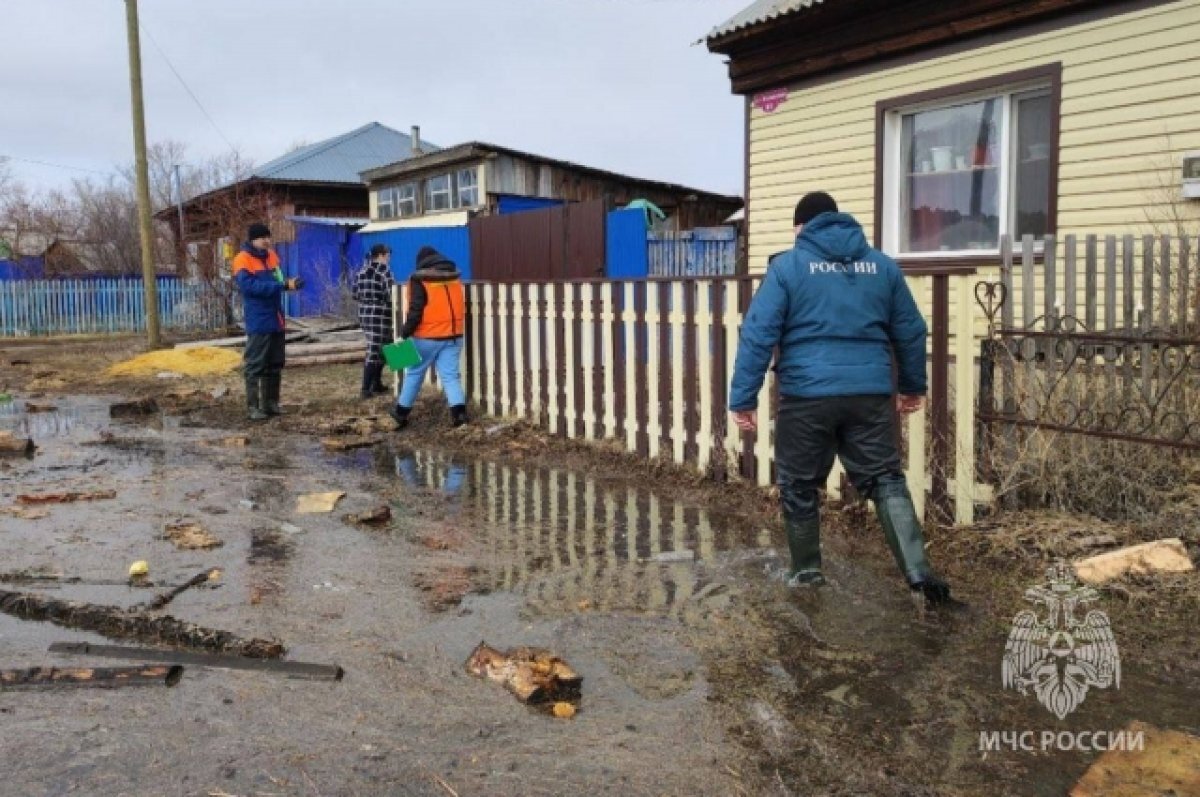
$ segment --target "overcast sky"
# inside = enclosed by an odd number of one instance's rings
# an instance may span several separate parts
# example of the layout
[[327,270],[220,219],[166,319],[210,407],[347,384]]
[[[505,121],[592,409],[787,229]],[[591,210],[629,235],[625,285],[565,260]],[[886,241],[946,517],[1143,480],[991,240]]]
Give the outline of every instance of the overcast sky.
[[[282,154],[298,141],[313,142],[374,121],[405,131],[419,123],[424,139],[445,146],[476,139],[626,173],[739,195],[742,191],[743,104],[730,90],[723,58],[694,43],[750,0],[202,0],[140,0],[148,140],[176,139],[188,145],[189,159],[200,160],[229,149],[224,137],[258,164]],[[30,186],[59,186],[88,173],[31,164],[30,160],[105,172],[132,159],[124,0],[0,0],[5,45],[0,48],[0,155],[11,156],[10,170]],[[156,42],[216,123],[210,123],[150,39]]]

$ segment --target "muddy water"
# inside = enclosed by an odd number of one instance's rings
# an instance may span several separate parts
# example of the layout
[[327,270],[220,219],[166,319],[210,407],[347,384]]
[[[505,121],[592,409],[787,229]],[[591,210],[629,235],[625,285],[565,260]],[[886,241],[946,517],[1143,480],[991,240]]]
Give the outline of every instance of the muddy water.
[[[169,416],[110,422],[104,398],[57,400],[58,412],[28,414],[19,403],[0,409],[0,427],[32,433],[42,447],[37,457],[0,466],[0,508],[22,493],[114,488],[115,500],[50,506],[47,519],[27,520],[0,514],[1,571],[34,570],[75,576],[91,584],[22,586],[58,598],[133,607],[156,592],[118,584],[131,560],[147,559],[159,584],[177,583],[211,566],[223,569],[220,587],[185,592],[167,610],[176,617],[249,636],[279,638],[296,660],[340,663],[348,674],[339,684],[292,681],[257,673],[191,669],[175,689],[0,693],[2,794],[354,794],[1062,794],[1095,756],[979,752],[981,730],[1116,730],[1133,718],[1186,729],[1196,724],[1197,684],[1169,676],[1152,658],[1128,658],[1120,691],[1097,692],[1065,723],[999,687],[999,664],[1011,612],[990,608],[1005,597],[960,588],[977,610],[952,617],[923,616],[899,587],[881,540],[832,533],[827,536],[828,589],[796,593],[779,583],[778,533],[626,478],[589,479],[564,469],[456,459],[390,445],[342,454],[327,454],[311,439],[251,429],[249,445]],[[522,707],[498,687],[463,675],[461,663],[479,641],[552,647],[585,676],[582,711],[573,721],[556,721]],[[89,663],[47,654],[49,642],[101,638],[0,615],[0,668]],[[212,551],[180,551],[160,537],[167,522],[196,521],[225,542]],[[331,514],[297,515],[297,496],[333,490],[347,493]],[[357,528],[341,517],[389,503],[396,521],[382,531]]]

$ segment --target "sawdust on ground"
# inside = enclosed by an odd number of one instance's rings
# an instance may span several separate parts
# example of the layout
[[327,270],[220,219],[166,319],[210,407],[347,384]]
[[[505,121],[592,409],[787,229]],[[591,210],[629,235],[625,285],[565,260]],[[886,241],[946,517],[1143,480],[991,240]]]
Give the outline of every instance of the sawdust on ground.
[[198,376],[228,373],[241,364],[241,355],[235,351],[212,347],[200,347],[187,349],[172,349],[147,352],[111,366],[108,370],[108,374],[114,376],[143,376],[166,372],[176,373],[188,376]]

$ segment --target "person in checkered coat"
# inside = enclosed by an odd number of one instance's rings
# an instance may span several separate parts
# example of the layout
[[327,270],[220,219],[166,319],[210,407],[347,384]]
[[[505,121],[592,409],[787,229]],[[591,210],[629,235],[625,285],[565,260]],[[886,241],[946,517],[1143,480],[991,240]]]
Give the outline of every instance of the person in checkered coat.
[[393,327],[392,291],[394,283],[390,268],[391,249],[385,244],[375,244],[370,251],[370,260],[356,276],[352,285],[352,296],[359,305],[358,311],[360,326],[366,338],[367,349],[362,378],[361,398],[366,399],[389,392],[382,382],[383,362],[381,351],[382,346],[392,342],[394,336]]

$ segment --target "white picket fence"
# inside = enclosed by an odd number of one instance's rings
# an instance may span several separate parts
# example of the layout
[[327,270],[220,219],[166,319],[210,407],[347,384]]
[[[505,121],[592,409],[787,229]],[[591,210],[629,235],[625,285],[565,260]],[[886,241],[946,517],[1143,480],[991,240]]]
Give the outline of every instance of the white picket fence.
[[[743,313],[760,277],[512,283],[473,283],[468,286],[468,323],[464,373],[469,398],[492,415],[530,419],[559,434],[578,439],[618,441],[629,451],[686,464],[719,477],[739,476],[766,487],[774,482],[774,415],[778,404],[775,374],[769,370],[758,410],[758,435],[744,435],[731,426],[726,403]],[[952,405],[946,409],[964,422],[953,424],[956,438],[945,443],[940,469],[957,523],[971,523],[978,492],[974,476],[974,363],[979,343],[972,333],[976,313],[972,275],[947,277],[957,311],[942,334],[953,343],[951,357],[967,366],[930,373],[931,383],[940,378]],[[919,511],[924,511],[926,493],[934,488],[927,408],[904,421],[908,478]],[[834,498],[842,494],[842,472],[837,464],[827,487]],[[917,295],[933,277],[913,276],[908,281]],[[406,285],[397,287],[397,307],[406,307]]]

